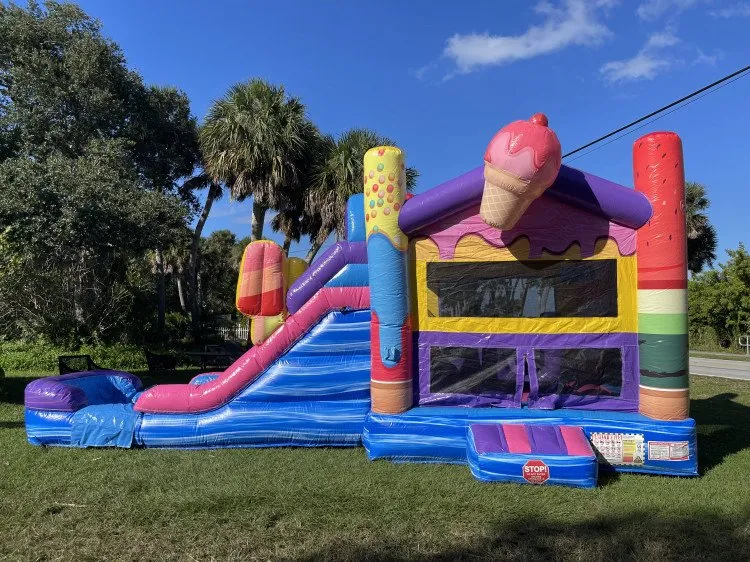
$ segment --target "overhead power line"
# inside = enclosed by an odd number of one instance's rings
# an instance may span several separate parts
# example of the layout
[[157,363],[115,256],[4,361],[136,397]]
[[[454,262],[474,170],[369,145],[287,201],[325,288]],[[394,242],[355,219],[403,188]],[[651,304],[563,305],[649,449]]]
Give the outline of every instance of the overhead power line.
[[[750,64],[709,84],[693,92],[619,128],[563,155],[563,159],[580,152],[622,132],[627,130],[668,110],[674,108],[666,114],[655,118],[650,123],[655,121],[662,117],[680,109],[734,81],[746,75],[750,68]],[[621,135],[612,141],[619,139],[625,135]],[[684,102],[688,102],[681,106]]]

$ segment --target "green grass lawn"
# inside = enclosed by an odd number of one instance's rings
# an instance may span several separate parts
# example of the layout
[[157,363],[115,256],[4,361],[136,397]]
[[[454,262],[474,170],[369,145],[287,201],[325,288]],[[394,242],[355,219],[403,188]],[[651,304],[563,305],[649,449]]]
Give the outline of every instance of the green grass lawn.
[[[402,464],[367,461],[364,449],[261,449],[201,451],[134,450],[89,450],[33,447],[26,443],[22,415],[22,388],[31,378],[13,375],[0,383],[0,560],[98,560],[399,559],[618,560],[750,559],[750,383],[723,379],[693,377],[692,414],[699,423],[700,478],[692,479],[634,475],[604,475],[595,490],[478,483],[465,466]],[[178,383],[188,379],[191,373],[180,373]]]

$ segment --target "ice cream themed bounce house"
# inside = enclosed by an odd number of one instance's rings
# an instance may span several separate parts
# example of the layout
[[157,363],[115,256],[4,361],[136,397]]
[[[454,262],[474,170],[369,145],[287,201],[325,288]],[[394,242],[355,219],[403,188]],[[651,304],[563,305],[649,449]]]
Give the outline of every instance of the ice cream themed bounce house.
[[224,372],[200,375],[187,384],[160,384],[144,390],[137,376],[117,371],[96,371],[37,379],[25,391],[25,421],[29,441],[35,445],[182,448],[363,445],[370,459],[466,464],[478,480],[595,487],[599,470],[690,476],[697,474],[695,421],[689,418],[684,180],[681,140],[675,133],[653,133],[636,140],[633,149],[634,190],[561,164],[561,146],[542,113],[502,128],[489,143],[482,166],[407,200],[404,157],[398,147],[374,147],[363,159],[363,191],[347,202],[347,235],[311,265],[285,257],[281,248],[271,241],[252,242],[244,251],[237,291],[237,308],[252,318],[254,346]]

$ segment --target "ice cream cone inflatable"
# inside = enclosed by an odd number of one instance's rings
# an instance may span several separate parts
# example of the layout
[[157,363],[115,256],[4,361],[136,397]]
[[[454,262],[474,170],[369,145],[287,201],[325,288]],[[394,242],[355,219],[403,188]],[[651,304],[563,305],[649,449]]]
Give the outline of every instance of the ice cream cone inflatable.
[[541,195],[554,181],[560,169],[561,163],[561,146],[555,134],[548,126],[548,119],[543,113],[533,115],[529,121],[516,121],[503,128],[493,138],[486,149],[484,174],[485,185],[480,210],[481,218],[488,224],[502,230],[512,229],[532,202]]

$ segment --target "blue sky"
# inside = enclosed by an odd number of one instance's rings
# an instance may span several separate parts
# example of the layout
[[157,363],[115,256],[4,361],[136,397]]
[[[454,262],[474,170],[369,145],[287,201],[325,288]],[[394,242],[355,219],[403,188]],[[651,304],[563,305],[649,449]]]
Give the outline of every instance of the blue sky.
[[[362,2],[341,0],[272,2],[228,0],[102,2],[87,0],[78,3],[103,22],[104,32],[121,45],[129,62],[149,83],[176,85],[188,94],[199,120],[231,84],[258,76],[283,85],[306,103],[310,115],[323,131],[337,134],[350,127],[370,127],[396,140],[421,174],[418,192],[480,165],[487,141],[507,122],[545,111],[567,152],[750,62],[750,1],[688,0],[585,0],[438,2],[425,0]],[[652,130],[674,130],[683,137],[687,178],[707,184],[712,203],[710,218],[719,231],[719,260],[726,260],[725,249],[749,242],[750,179],[740,164],[748,160],[750,121],[750,77],[741,79],[623,138],[566,163],[632,187],[631,144],[639,135]],[[215,206],[206,231],[228,228],[241,237],[249,234],[250,204],[224,200]],[[295,255],[303,254],[308,245],[306,241],[291,248]]]

